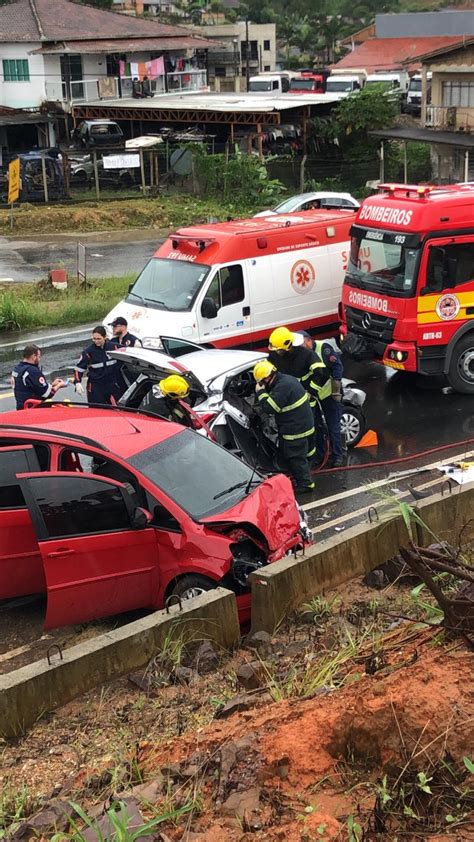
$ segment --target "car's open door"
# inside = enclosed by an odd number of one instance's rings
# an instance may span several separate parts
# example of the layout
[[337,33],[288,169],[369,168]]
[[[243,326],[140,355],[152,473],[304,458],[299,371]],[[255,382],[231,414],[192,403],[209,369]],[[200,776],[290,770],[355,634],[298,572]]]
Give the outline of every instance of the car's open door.
[[158,563],[155,530],[144,526],[143,510],[137,510],[125,486],[111,479],[104,479],[92,474],[71,472],[23,473],[18,478],[36,534],[45,575],[47,591],[46,629],[95,619],[139,608],[155,606],[158,587]]
[[208,345],[206,346],[178,337],[162,336],[160,338],[164,351],[168,356],[175,359],[181,356],[192,352],[204,350],[212,346]]
[[20,472],[30,471],[39,472],[40,466],[37,455],[32,445],[24,444],[16,446],[0,447],[0,600],[8,599],[33,593],[45,592],[45,584],[42,561],[34,528],[16,474]]

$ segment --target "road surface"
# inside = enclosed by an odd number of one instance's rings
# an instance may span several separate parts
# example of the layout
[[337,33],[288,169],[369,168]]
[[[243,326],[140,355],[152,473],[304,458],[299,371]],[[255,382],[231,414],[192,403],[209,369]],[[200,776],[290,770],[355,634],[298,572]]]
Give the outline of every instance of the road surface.
[[158,232],[148,231],[126,231],[103,233],[92,235],[51,235],[34,238],[12,238],[0,237],[0,283],[17,282],[34,282],[46,277],[49,269],[63,265],[73,277],[77,275],[77,245],[78,239],[86,245],[87,273],[88,277],[107,277],[137,274],[150,258],[164,239]]

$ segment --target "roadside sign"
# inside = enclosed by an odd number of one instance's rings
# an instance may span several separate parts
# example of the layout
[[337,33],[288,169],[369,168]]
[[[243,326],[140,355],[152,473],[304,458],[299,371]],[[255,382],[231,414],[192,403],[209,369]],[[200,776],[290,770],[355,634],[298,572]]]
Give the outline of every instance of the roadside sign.
[[8,203],[11,204],[18,200],[20,192],[20,159],[18,158],[10,162],[8,172]]
[[105,170],[112,169],[123,169],[140,168],[140,155],[135,153],[124,153],[118,154],[103,156],[103,165]]
[[85,286],[87,284],[86,267],[86,247],[83,243],[77,242],[77,273],[78,281],[80,284]]

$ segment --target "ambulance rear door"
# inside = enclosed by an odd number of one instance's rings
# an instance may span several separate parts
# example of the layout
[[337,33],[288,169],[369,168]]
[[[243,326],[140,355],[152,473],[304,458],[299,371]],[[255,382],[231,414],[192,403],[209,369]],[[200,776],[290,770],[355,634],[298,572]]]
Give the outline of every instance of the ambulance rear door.
[[[252,332],[252,314],[246,260],[231,262],[217,266],[211,272],[197,303],[197,318],[199,341],[204,342],[211,342],[216,345],[226,345],[241,344],[239,337]],[[235,342],[231,341],[236,336]]]

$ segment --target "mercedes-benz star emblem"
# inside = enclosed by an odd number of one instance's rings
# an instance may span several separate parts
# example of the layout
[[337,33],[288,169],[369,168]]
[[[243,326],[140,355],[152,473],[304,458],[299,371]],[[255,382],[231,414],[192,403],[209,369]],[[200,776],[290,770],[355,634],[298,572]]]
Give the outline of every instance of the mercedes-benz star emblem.
[[371,321],[372,321],[370,313],[365,313],[363,316],[362,320],[362,324],[365,329],[369,329],[371,325]]

